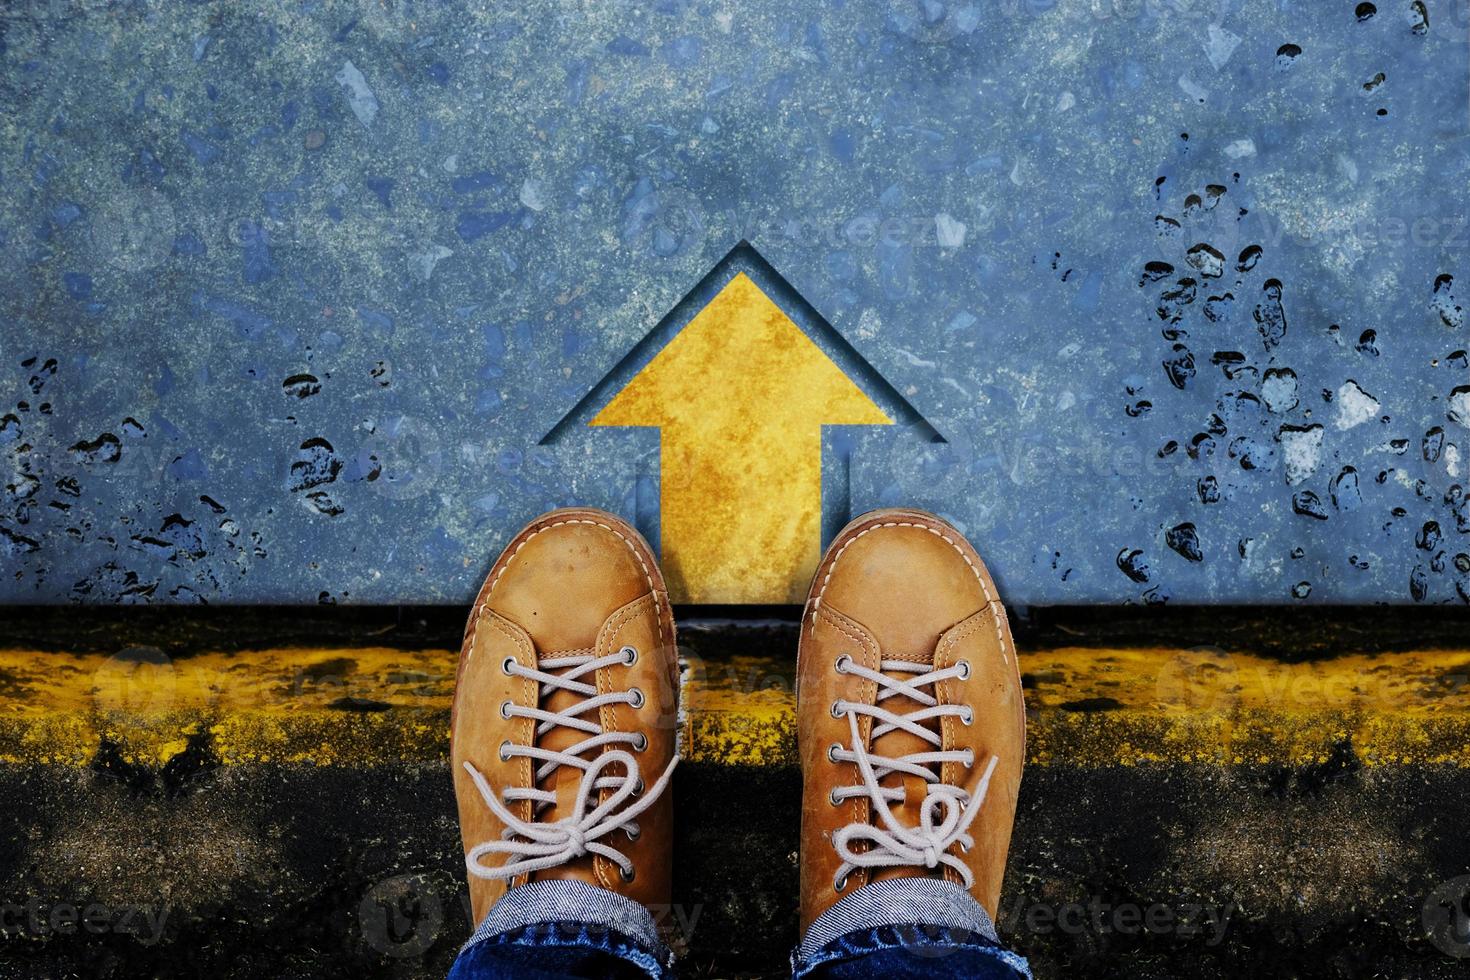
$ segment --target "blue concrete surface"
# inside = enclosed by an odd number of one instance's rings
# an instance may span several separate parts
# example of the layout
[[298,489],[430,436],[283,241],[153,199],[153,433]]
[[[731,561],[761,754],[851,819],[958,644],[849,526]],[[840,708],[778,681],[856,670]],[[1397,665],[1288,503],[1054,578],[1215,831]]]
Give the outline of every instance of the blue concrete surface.
[[0,10],[0,98],[6,136],[0,162],[0,477],[0,599],[11,602],[461,602],[518,524],[548,506],[576,501],[632,513],[657,538],[657,434],[556,426],[741,240],[747,241],[944,442],[894,430],[830,431],[826,496],[842,512],[902,502],[942,511],[977,542],[1011,603],[1462,602],[1470,595],[1470,361],[1465,353],[1470,3],[1166,0],[1001,0],[997,2],[501,4],[299,2],[251,4],[38,0]]

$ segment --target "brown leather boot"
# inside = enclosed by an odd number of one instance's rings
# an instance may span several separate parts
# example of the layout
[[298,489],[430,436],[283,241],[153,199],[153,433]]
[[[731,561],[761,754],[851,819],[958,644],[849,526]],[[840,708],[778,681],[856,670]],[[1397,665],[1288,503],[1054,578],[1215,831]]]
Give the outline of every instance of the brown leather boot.
[[955,529],[936,516],[918,511],[880,510],[854,521],[833,541],[816,573],[803,618],[797,673],[799,743],[804,785],[801,849],[801,933],[838,900],[870,882],[899,877],[942,878],[964,888],[995,917],[1023,765],[1025,713],[1015,650],[997,589],[974,549]]
[[663,579],[648,545],[631,526],[604,511],[579,508],[553,511],[535,520],[514,538],[492,568],[472,610],[460,656],[451,723],[451,754],[473,911],[477,923],[510,886],[552,879],[575,879],[607,889],[647,906],[668,905],[671,885],[671,794],[667,785],[676,761],[677,661],[672,613]]

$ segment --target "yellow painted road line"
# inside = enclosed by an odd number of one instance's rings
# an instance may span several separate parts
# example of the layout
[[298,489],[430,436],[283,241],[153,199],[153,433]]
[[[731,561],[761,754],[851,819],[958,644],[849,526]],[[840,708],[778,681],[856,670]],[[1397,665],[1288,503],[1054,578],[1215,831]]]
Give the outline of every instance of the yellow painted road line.
[[[206,737],[222,764],[281,763],[357,766],[403,763],[441,764],[447,756],[447,730],[456,654],[449,650],[281,648],[237,653],[208,653],[172,660],[153,650],[107,656],[0,649],[0,763],[87,765],[107,741],[125,761],[162,766],[195,738]],[[1253,655],[1207,650],[1066,648],[1022,653],[1028,711],[1028,757],[1032,765],[1110,766],[1154,763],[1303,765],[1324,762],[1348,746],[1365,765],[1424,764],[1470,766],[1470,649],[1345,656],[1312,663],[1286,664]],[[756,766],[796,764],[792,660],[762,655],[705,660],[686,650],[681,724],[686,756],[693,761]]]
[[801,603],[820,556],[822,425],[885,425],[893,423],[744,272],[734,277],[590,422],[595,426],[655,426],[661,429],[661,560],[673,601],[693,603]]

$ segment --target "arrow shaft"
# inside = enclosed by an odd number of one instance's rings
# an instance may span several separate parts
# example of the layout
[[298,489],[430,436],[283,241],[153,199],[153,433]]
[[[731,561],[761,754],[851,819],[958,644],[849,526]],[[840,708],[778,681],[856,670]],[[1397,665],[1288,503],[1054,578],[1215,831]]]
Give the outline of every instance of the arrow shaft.
[[820,556],[821,480],[821,434],[819,425],[801,431],[776,433],[728,432],[713,440],[708,433],[666,427],[661,436],[661,559],[673,601],[706,604],[801,603]]

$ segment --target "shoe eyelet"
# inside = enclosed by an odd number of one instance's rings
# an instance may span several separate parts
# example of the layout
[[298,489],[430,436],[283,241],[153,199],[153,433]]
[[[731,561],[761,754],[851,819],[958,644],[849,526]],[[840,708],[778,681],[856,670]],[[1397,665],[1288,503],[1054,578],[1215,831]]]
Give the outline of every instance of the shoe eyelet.
[[834,877],[833,884],[834,892],[841,892],[845,887],[847,882],[848,876],[847,874],[843,874]]
[[842,747],[840,743],[833,743],[829,748],[827,755],[828,761],[835,764],[839,761],[836,757],[836,753],[841,750]]
[[968,680],[971,675],[971,670],[970,663],[966,660],[962,660],[957,663],[957,667],[961,668],[962,671],[959,675],[959,679],[964,680]]
[[635,664],[638,658],[638,652],[633,646],[623,646],[619,652],[622,655],[624,664],[628,666]]
[[831,716],[835,719],[840,719],[844,717],[846,713],[846,708],[840,700],[832,703],[830,710]]
[[514,657],[506,657],[502,662],[502,670],[504,674],[511,675],[511,666],[517,662]]
[[968,754],[968,758],[963,764],[966,769],[972,769],[975,763],[975,754],[973,750],[967,750]]
[[509,740],[505,740],[500,744],[498,756],[501,762],[510,762],[510,757],[506,751],[511,747],[511,743]]
[[631,796],[636,797],[641,796],[645,789],[645,784],[643,779],[640,776],[635,783]]
[[636,869],[631,867],[627,869],[620,869],[619,873],[621,880],[625,883],[630,883],[634,881],[636,877]]
[[646,734],[640,732],[635,734],[635,741],[631,744],[635,752],[642,752],[646,750],[648,745],[648,740]]
[[848,668],[851,664],[852,660],[851,655],[843,654],[836,658],[834,668],[837,673],[844,674],[848,673]]
[[625,835],[629,841],[637,841],[641,836],[641,829],[635,824],[624,828]]
[[502,718],[507,720],[511,718],[510,711],[513,704],[510,700],[504,700],[500,706],[500,714]]
[[966,706],[965,712],[961,717],[961,721],[963,725],[968,726],[972,725],[974,720],[974,714],[973,709]]
[[843,801],[837,797],[837,791],[835,788],[829,792],[829,802],[833,807],[841,806]]
[[629,693],[632,699],[629,703],[632,708],[637,709],[643,707],[645,700],[644,695],[640,688],[634,687]]

